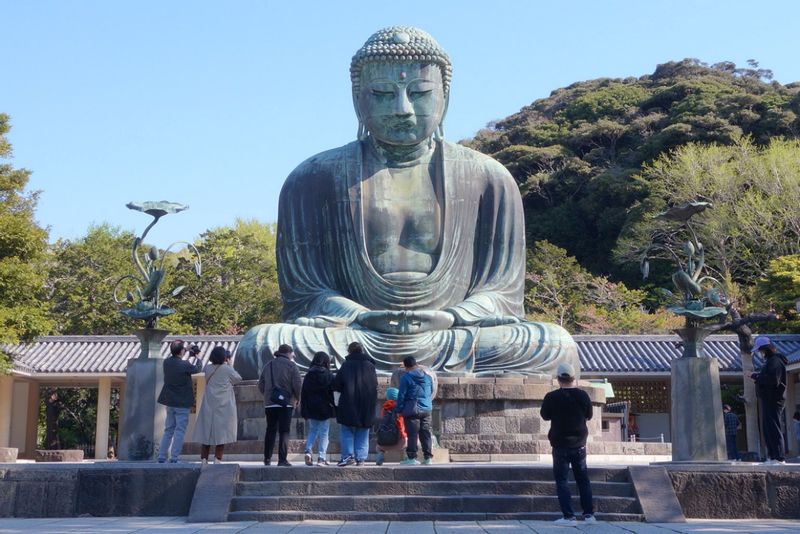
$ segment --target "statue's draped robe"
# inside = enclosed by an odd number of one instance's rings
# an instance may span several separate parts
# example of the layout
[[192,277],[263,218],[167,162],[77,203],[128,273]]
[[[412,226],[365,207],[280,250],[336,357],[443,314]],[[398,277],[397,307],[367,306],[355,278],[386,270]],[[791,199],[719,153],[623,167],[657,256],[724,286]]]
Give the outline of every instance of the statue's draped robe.
[[[483,326],[503,316],[524,320],[525,243],[523,209],[517,185],[505,168],[493,159],[468,148],[446,142],[438,143],[434,160],[443,163],[442,239],[439,257],[431,273],[425,278],[405,282],[385,280],[372,266],[363,227],[361,187],[365,153],[372,149],[365,143],[356,142],[317,155],[302,163],[288,178],[280,195],[277,246],[279,280],[284,306],[284,324],[262,325],[248,331],[237,354],[236,366],[244,376],[255,374],[282,342],[294,347],[297,364],[307,368],[315,351],[326,351],[342,362],[349,342],[360,341],[366,353],[375,359],[379,370],[389,374],[408,355],[414,356],[418,362],[444,372],[551,374],[562,360],[578,366],[576,346],[567,332],[553,324],[524,322],[499,326]],[[368,330],[353,322],[359,313],[372,310],[446,310],[457,318],[451,329],[406,335],[393,335]],[[293,325],[299,318],[324,318],[325,328]]]

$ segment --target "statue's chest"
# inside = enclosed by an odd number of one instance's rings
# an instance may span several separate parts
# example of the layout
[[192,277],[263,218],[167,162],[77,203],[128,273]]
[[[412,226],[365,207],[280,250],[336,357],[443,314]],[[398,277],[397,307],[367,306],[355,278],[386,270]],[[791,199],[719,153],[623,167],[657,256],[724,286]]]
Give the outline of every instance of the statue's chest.
[[407,168],[378,170],[362,183],[362,211],[365,233],[369,250],[373,254],[385,253],[396,247],[427,254],[437,254],[440,245],[442,216],[441,201],[441,189],[432,175],[432,165],[420,165]]

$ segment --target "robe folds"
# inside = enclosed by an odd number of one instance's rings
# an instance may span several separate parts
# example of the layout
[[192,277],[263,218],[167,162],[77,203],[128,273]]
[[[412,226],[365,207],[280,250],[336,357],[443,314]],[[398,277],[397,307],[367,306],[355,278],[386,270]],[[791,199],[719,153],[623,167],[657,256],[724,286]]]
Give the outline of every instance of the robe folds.
[[[358,341],[375,361],[379,373],[390,374],[407,355],[440,372],[490,374],[507,373],[552,375],[559,362],[567,361],[579,369],[576,344],[564,329],[554,324],[525,322],[523,304],[526,259],[523,207],[516,181],[500,163],[474,150],[444,141],[436,143],[443,199],[440,253],[432,271],[424,278],[406,281],[386,280],[372,265],[364,232],[361,187],[369,143],[357,141],[306,159],[287,179],[280,194],[276,253],[283,306],[283,324],[257,325],[243,337],[234,364],[244,378],[254,377],[281,343],[293,346],[297,365],[307,369],[315,352],[326,351],[340,366],[350,342]],[[360,313],[373,310],[444,310],[454,315],[456,323],[449,329],[402,335],[372,331],[353,322]],[[316,321],[314,326],[305,326],[306,318]]]

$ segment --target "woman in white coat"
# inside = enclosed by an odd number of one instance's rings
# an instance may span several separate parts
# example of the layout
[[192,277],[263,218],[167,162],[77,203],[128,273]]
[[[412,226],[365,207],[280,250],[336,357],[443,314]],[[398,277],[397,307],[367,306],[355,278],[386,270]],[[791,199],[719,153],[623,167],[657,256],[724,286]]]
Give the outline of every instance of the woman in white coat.
[[212,350],[209,361],[204,370],[206,381],[205,391],[193,433],[193,441],[201,443],[201,460],[203,465],[207,464],[211,445],[215,445],[215,456],[214,463],[221,463],[225,443],[235,442],[237,438],[237,410],[233,386],[242,381],[242,377],[237,373],[229,363],[230,353],[220,345]]

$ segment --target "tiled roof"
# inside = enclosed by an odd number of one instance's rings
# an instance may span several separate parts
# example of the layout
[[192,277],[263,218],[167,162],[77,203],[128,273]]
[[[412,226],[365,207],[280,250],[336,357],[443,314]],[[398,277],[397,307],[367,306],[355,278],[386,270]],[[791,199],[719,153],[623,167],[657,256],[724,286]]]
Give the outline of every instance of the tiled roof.
[[[44,336],[31,343],[3,347],[4,351],[13,355],[15,367],[24,372],[53,373],[124,373],[129,359],[138,357],[141,345],[135,336]],[[205,336],[167,336],[162,344],[161,357],[169,355],[169,343],[175,339],[184,339],[190,344],[197,344],[201,350],[200,355],[206,362],[214,346],[220,345],[233,352],[242,336],[207,335]]]
[[[4,351],[13,355],[15,367],[21,372],[50,373],[124,373],[129,359],[138,357],[140,344],[134,336],[44,336],[31,343],[3,347]],[[622,374],[669,373],[671,361],[681,356],[680,340],[674,335],[613,335],[593,336],[575,335],[575,339],[578,345],[582,371],[586,373]],[[715,335],[706,339],[706,353],[718,359],[721,372],[741,372],[737,337],[733,335]],[[169,341],[180,338],[201,348],[201,356],[206,362],[212,349],[219,344],[234,353],[241,337],[237,335],[206,335],[202,336],[168,336],[162,344],[161,355],[167,356]],[[800,334],[770,335],[771,340],[792,363],[800,362]]]

